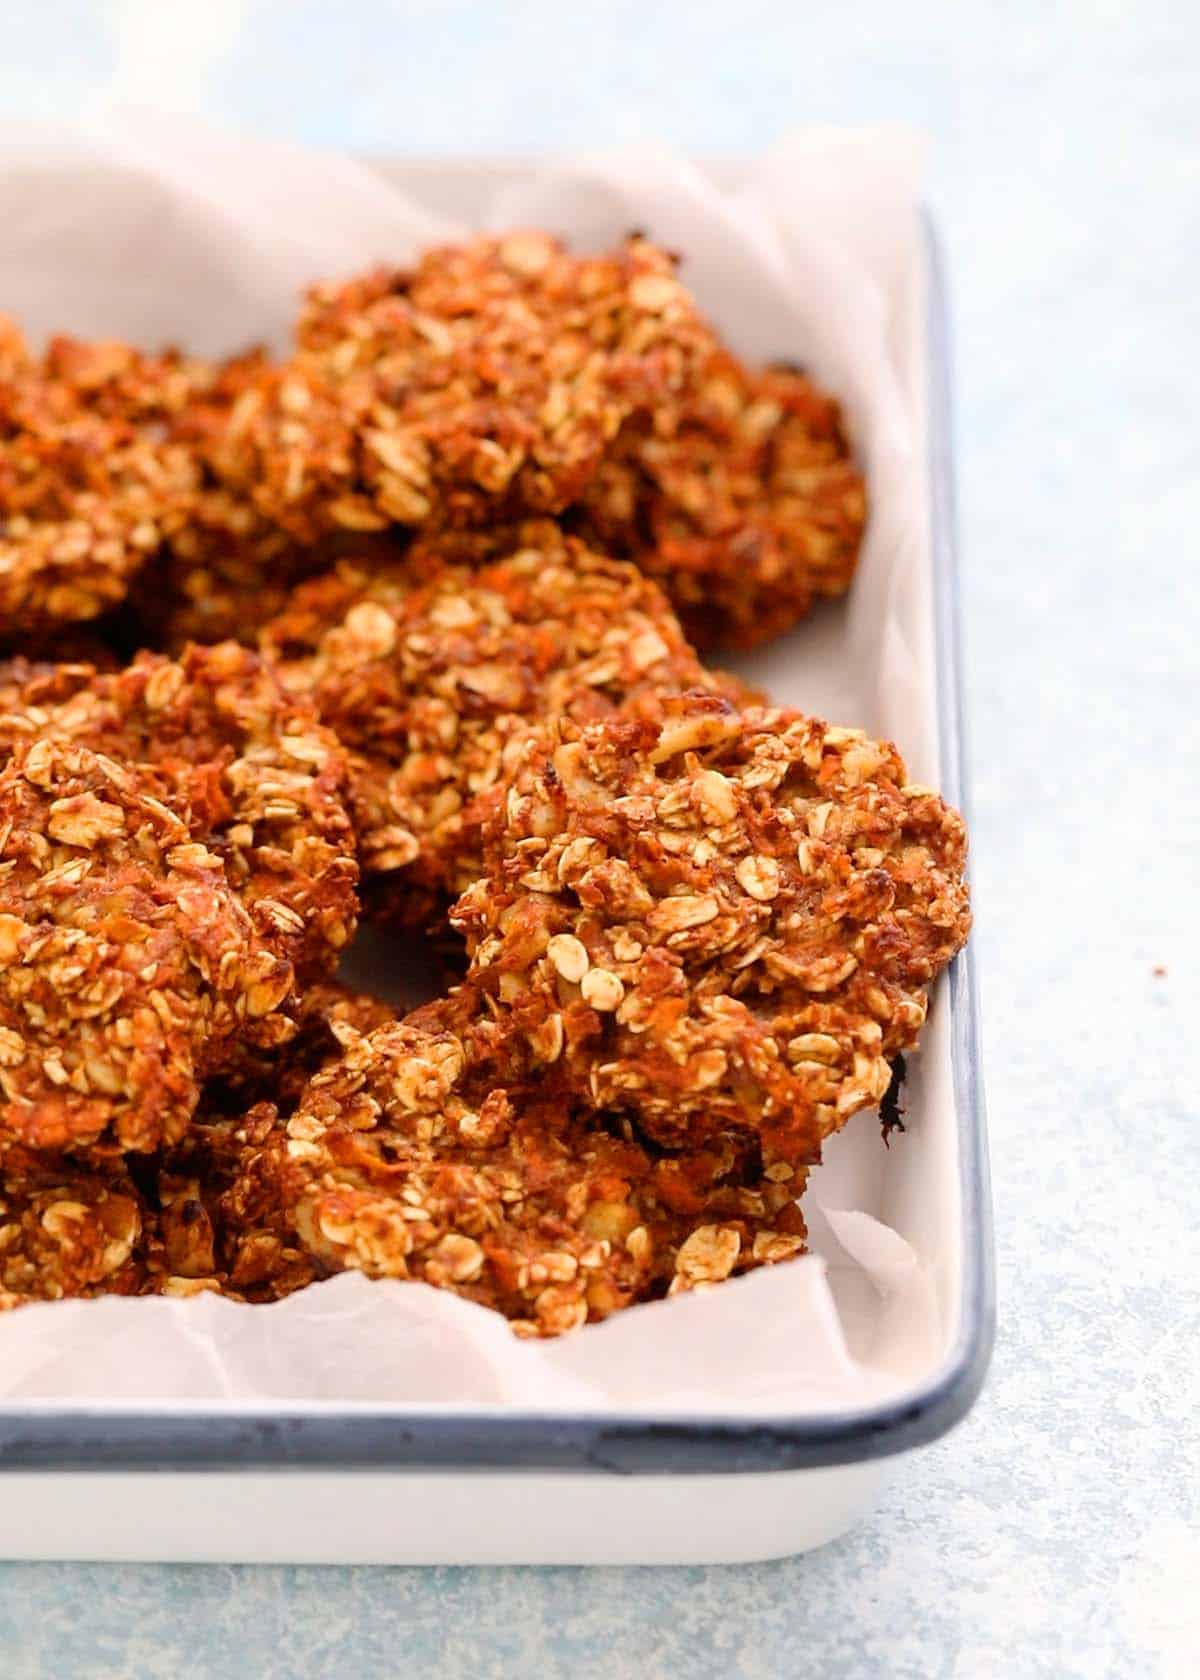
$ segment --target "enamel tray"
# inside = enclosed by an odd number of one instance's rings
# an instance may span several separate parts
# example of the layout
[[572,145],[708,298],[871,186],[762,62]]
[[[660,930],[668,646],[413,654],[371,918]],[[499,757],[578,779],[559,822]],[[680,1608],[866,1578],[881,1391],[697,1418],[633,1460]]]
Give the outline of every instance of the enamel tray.
[[[257,1407],[60,1407],[0,1402],[0,1551],[3,1558],[418,1563],[686,1563],[748,1560],[796,1553],[834,1538],[870,1509],[892,1461],[936,1439],[964,1417],[980,1390],[991,1351],[994,1315],[991,1218],[973,961],[968,949],[941,980],[932,1007],[950,1026],[938,1034],[953,1091],[953,1124],[942,1129],[940,1170],[952,1193],[939,1198],[947,1250],[957,1257],[943,1342],[936,1359],[904,1395],[871,1409],[789,1417],[656,1416],[653,1411],[570,1414],[500,1409],[288,1403]],[[937,237],[925,222],[929,497],[933,555],[930,613],[943,792],[960,807],[966,803],[950,414],[947,304]],[[466,212],[494,166],[420,164],[388,168],[400,184]]]

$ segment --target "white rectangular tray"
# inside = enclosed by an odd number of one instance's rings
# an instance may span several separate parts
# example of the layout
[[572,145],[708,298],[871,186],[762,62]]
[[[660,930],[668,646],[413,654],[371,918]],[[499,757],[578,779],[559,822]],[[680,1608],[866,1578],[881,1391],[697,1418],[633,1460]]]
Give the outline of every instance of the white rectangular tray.
[[[605,1412],[541,1414],[513,1409],[288,1402],[250,1406],[0,1404],[0,1556],[8,1558],[419,1563],[637,1563],[740,1561],[794,1553],[835,1538],[871,1506],[891,1459],[936,1438],[962,1417],[980,1389],[991,1349],[993,1310],[990,1210],[972,962],[964,953],[939,985],[922,1060],[951,1082],[954,1123],[919,1142],[930,1156],[919,1164],[947,1188],[936,1200],[955,1268],[945,1287],[945,1336],[937,1361],[908,1391],[878,1406],[790,1418],[777,1409],[762,1417]],[[935,236],[926,225],[925,408],[932,562],[927,608],[942,787],[949,800],[964,803],[945,298]],[[519,177],[521,165],[427,164],[387,167],[405,189],[466,220],[498,179]],[[881,1169],[886,1174],[915,1168],[892,1149]]]

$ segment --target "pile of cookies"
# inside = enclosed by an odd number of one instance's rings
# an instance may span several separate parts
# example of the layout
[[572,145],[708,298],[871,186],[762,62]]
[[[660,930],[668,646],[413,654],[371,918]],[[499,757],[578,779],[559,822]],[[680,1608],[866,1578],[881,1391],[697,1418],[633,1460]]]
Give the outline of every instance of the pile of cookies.
[[[894,746],[769,703],[696,650],[764,641],[852,582],[867,504],[835,402],[797,369],[745,367],[701,315],[666,253],[636,237],[605,257],[578,257],[538,232],[430,250],[412,266],[312,288],[283,363],[254,351],[223,365],[59,338],[38,355],[0,322],[0,1306],[79,1295],[214,1292],[269,1302],[343,1268],[441,1286],[504,1313],[522,1335],[555,1335],[638,1301],[700,1286],[804,1251],[800,1196],[826,1136],[889,1092],[899,1055],[917,1043],[931,984],[969,931],[963,821],[932,792],[911,784]],[[403,1017],[335,977],[361,918],[456,969],[442,997]]]

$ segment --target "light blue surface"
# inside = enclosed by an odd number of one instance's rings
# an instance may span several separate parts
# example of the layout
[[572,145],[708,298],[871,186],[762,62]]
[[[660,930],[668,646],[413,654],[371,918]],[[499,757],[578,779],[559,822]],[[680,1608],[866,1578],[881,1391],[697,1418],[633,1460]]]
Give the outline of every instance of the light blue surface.
[[703,152],[753,149],[795,120],[910,120],[934,136],[933,196],[947,237],[956,311],[978,930],[1000,1252],[1001,1330],[990,1386],[976,1413],[954,1436],[903,1468],[876,1518],[838,1545],[796,1562],[720,1571],[345,1571],[12,1566],[0,1572],[0,1673],[17,1676],[369,1678],[391,1674],[686,1677],[1169,1676],[1193,1672],[1200,1573],[1197,1347],[1200,1334],[1196,1081],[1200,589],[1194,552],[1200,523],[1200,284],[1200,10],[1184,1],[978,4],[846,0],[821,16],[799,3],[413,4],[87,3],[7,7],[0,98],[5,114],[61,114],[117,97],[196,109],[260,132],[408,153],[542,149],[657,131]]

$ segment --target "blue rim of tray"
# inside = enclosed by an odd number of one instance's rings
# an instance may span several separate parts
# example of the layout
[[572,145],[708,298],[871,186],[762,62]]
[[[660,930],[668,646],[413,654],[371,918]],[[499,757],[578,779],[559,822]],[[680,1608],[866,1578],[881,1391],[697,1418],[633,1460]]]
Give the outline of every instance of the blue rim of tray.
[[[943,983],[943,1006],[950,1005],[952,1074],[958,1134],[963,1271],[957,1336],[945,1363],[931,1379],[896,1400],[866,1408],[790,1419],[642,1413],[549,1414],[511,1409],[336,1406],[281,1401],[237,1409],[104,1407],[47,1408],[0,1402],[0,1470],[226,1470],[238,1466],[301,1470],[546,1471],[630,1474],[700,1474],[784,1471],[871,1461],[930,1443],[963,1419],[982,1387],[992,1349],[995,1315],[993,1241],[975,967],[970,947],[953,962]],[[935,226],[927,214],[931,514],[941,767],[944,792],[961,807],[968,799],[962,708],[961,633],[952,448],[948,307],[942,254]]]

